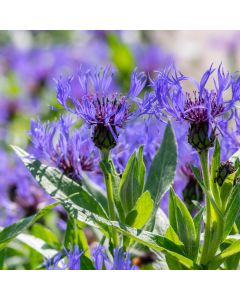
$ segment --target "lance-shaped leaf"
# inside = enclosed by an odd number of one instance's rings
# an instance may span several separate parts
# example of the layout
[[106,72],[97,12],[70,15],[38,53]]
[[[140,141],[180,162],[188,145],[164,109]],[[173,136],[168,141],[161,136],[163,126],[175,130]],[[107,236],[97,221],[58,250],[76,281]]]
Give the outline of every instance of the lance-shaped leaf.
[[56,255],[59,252],[55,249],[51,248],[49,244],[48,244],[43,240],[34,236],[24,233],[20,233],[16,238],[16,240],[21,242],[25,244],[43,256],[44,258],[49,259]]
[[201,208],[198,212],[194,217],[193,220],[195,228],[196,234],[196,246],[197,250],[196,250],[198,254],[200,242],[201,230],[203,219],[204,208]]
[[106,194],[104,190],[98,185],[91,180],[86,174],[82,174],[81,182],[88,192],[100,203],[106,212],[108,209],[108,204]]
[[169,226],[169,220],[167,216],[163,210],[159,207],[159,209],[157,211],[155,220],[155,224],[153,229],[153,233],[159,234],[164,236]]
[[[230,270],[236,270],[238,268],[240,257],[240,252],[236,254],[229,257],[224,260],[224,263],[225,269]],[[221,253],[222,252],[232,244],[236,241],[233,237],[232,239],[228,239],[223,242],[220,246]]]
[[217,269],[224,261],[226,259],[232,256],[232,255],[236,255],[236,254],[240,253],[240,240],[238,240],[234,242],[221,253],[211,260],[210,264],[209,265],[209,269]]
[[59,202],[57,202],[47,206],[34,215],[31,216],[20,220],[15,223],[8,226],[3,229],[0,233],[0,250],[4,248],[7,244],[32,225],[40,218],[52,210],[55,206],[59,204]]
[[223,184],[220,189],[220,195],[223,207],[224,208],[225,208],[232,191],[233,187],[235,183],[235,178],[236,172],[229,174],[225,180],[224,180]]
[[143,148],[141,145],[138,152],[138,156],[135,151],[129,159],[125,169],[122,175],[122,177],[120,183],[120,192],[121,202],[126,215],[127,214],[132,210],[135,205],[135,203],[141,194],[142,194],[144,186],[145,172],[145,166],[143,160]]
[[220,194],[218,184],[217,184],[215,179],[217,175],[217,172],[220,166],[220,146],[218,140],[216,140],[215,145],[215,147],[212,159],[211,166],[211,170],[210,181],[212,193],[215,200],[218,204],[219,206],[221,205]]
[[[173,259],[167,255],[165,256],[166,258],[167,264],[169,269],[174,270],[179,270],[186,269],[180,262]],[[165,234],[165,237],[171,240],[175,243],[181,245],[182,243],[179,239],[178,235],[176,233],[172,227],[170,225],[167,230]]]
[[224,216],[224,229],[223,238],[227,238],[225,237],[229,234],[240,211],[240,186],[238,183],[233,189],[230,196],[229,197],[227,205]]
[[100,162],[100,166],[104,174],[110,179],[110,183],[112,191],[113,197],[114,202],[117,209],[119,220],[121,220],[123,222],[125,219],[124,211],[122,205],[120,197],[119,187],[120,183],[120,177],[118,173],[117,173],[115,169],[112,161],[103,160]]
[[171,187],[170,191],[169,204],[169,217],[170,223],[172,227],[184,245],[185,249],[185,252],[188,257],[192,259],[196,259],[197,255],[198,247],[197,243],[198,241],[194,224],[193,220],[188,210],[183,202],[179,198],[175,193]]
[[66,249],[71,249],[69,248],[73,245],[78,245],[79,247],[79,249],[84,250],[84,255],[90,258],[92,258],[91,257],[86,236],[85,235],[84,230],[83,230],[86,225],[79,221],[70,217],[69,216],[67,223],[67,227],[65,232],[64,245]]
[[102,216],[107,217],[106,213],[101,205],[85,188],[69,178],[56,168],[47,166],[41,163],[40,161],[31,159],[29,154],[20,148],[16,146],[12,146],[12,147],[23,162],[30,171],[33,176],[44,190],[51,196],[57,200],[69,198],[80,206]]
[[[155,214],[159,206],[161,200],[163,196],[167,191],[170,187],[174,179],[177,161],[177,147],[175,137],[172,127],[169,123],[166,127],[162,143],[151,164],[148,175],[145,187],[145,190],[148,190],[151,194],[151,196],[154,201],[154,214]],[[152,222],[154,225],[154,217]]]
[[149,192],[147,191],[146,191],[138,198],[131,212],[127,215],[126,222],[130,226],[135,228],[140,229],[146,224],[150,217],[152,213],[153,209],[153,201]]

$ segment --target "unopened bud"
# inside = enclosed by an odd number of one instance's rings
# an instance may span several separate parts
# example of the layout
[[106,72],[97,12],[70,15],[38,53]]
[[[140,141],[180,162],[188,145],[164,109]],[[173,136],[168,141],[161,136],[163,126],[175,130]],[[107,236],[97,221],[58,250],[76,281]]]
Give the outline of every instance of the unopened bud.
[[[95,126],[93,134],[92,139],[96,147],[100,149],[101,150],[109,150],[115,147],[116,145],[116,141],[110,129],[102,124],[99,124]],[[112,129],[115,135],[117,136],[117,133],[115,127],[112,127]]]
[[209,149],[209,148],[214,146],[215,136],[215,128],[211,133],[209,137],[209,124],[208,122],[204,122],[202,123],[192,123],[190,126],[188,133],[188,141],[190,145],[198,151],[201,152],[201,151]]

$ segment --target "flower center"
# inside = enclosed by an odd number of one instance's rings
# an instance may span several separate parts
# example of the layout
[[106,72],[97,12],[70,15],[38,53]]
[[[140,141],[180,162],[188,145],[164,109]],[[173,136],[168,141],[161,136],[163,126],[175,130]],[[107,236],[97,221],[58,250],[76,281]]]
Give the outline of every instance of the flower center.
[[218,105],[216,99],[216,93],[212,93],[208,94],[206,91],[200,98],[200,95],[195,91],[193,91],[194,98],[193,100],[190,94],[191,93],[186,93],[186,99],[184,107],[184,112],[182,112],[182,118],[192,123],[200,123],[205,122],[209,120],[209,115],[213,116],[211,117],[216,117],[220,115],[224,112],[224,109],[223,104]]

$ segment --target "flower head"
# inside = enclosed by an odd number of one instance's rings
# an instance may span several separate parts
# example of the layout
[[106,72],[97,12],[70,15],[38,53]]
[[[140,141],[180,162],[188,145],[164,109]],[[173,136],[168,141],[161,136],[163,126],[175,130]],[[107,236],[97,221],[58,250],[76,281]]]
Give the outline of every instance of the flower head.
[[63,253],[61,252],[56,255],[53,259],[46,259],[44,260],[44,264],[47,270],[80,270],[81,268],[81,257],[84,253],[84,251],[80,251],[78,245],[75,245],[73,248],[71,245],[70,250],[64,249]]
[[[232,117],[233,106],[240,98],[240,77],[236,78],[228,73],[225,73],[221,65],[218,67],[217,74],[217,79],[213,79],[214,88],[210,90],[206,88],[206,86],[211,76],[215,71],[212,65],[203,75],[200,82],[185,76],[181,73],[177,72],[174,66],[162,72],[159,72],[156,80],[151,82],[154,88],[156,102],[155,100],[154,112],[163,122],[170,116],[179,121],[185,121],[190,124],[189,141],[193,147],[200,151],[201,151],[212,146],[213,144],[216,128],[221,129],[221,124],[227,121],[227,119]],[[182,85],[184,81],[191,81],[195,86],[195,90],[191,93],[187,91],[185,92]],[[224,100],[224,94],[231,89],[231,95],[228,100]]]
[[42,123],[39,121],[32,120],[31,125],[30,133],[33,146],[33,152],[34,156],[40,159],[45,160],[62,170],[66,175],[75,180],[80,180],[81,178],[82,172],[90,172],[96,170],[96,165],[95,161],[98,157],[93,145],[87,134],[87,128],[83,126],[78,129],[72,130],[74,120],[68,116],[61,116],[60,120],[56,122],[50,122]]
[[[92,259],[94,266],[96,270],[134,270],[138,268],[134,265],[132,265],[130,255],[128,252],[124,252],[122,248],[114,248],[113,253],[113,260],[110,259],[108,255],[105,247],[99,244],[98,246],[92,249]],[[48,260],[44,260],[44,263],[47,270],[81,270],[81,258],[85,251],[80,251],[78,245],[74,245],[76,246],[71,246],[69,251],[65,248],[63,253],[61,252],[52,259]]]
[[93,249],[92,253],[92,257],[94,261],[95,268],[98,270],[101,270],[105,268],[107,270],[134,270],[138,268],[134,265],[132,265],[130,254],[129,252],[125,252],[124,253],[123,248],[117,247],[113,249],[113,260],[110,260],[110,259],[107,254],[106,250],[102,245],[98,245],[97,247]]
[[126,95],[122,95],[117,91],[113,91],[112,86],[113,72],[111,67],[107,67],[102,70],[97,69],[92,69],[85,72],[81,69],[78,75],[78,79],[79,83],[78,88],[78,95],[76,98],[73,91],[73,84],[74,76],[71,77],[64,83],[62,79],[57,81],[57,96],[58,102],[68,110],[84,120],[93,130],[93,140],[96,146],[101,149],[110,149],[115,146],[118,136],[118,129],[123,127],[128,119],[134,114],[131,110],[131,105],[143,88],[146,81],[146,77],[144,73],[137,74],[136,70],[132,72],[130,89]]

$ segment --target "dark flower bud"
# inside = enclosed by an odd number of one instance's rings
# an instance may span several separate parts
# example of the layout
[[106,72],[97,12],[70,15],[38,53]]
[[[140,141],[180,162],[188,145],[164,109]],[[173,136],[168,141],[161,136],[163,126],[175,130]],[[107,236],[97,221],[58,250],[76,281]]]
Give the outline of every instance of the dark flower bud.
[[226,161],[228,162],[221,163],[221,164],[217,172],[217,177],[216,175],[215,182],[216,182],[220,185],[218,186],[222,186],[224,182],[228,175],[229,175],[235,172],[236,171],[235,167],[234,167],[232,162]]
[[194,178],[190,178],[189,182],[187,184],[183,190],[183,199],[187,206],[190,212],[192,212],[194,208],[194,205],[192,201],[194,200],[200,203],[203,201],[203,192],[200,186]]
[[209,137],[209,133],[208,131],[209,127],[209,123],[208,122],[205,122],[201,123],[191,123],[188,133],[188,141],[190,145],[198,151],[201,152],[201,151],[209,149],[209,148],[214,146],[215,136],[215,128],[211,133]]
[[[93,134],[92,139],[96,147],[100,149],[101,150],[109,150],[115,147],[116,145],[116,141],[110,129],[102,124],[99,124],[95,126]],[[112,127],[112,130],[116,136],[118,136],[115,127]]]

